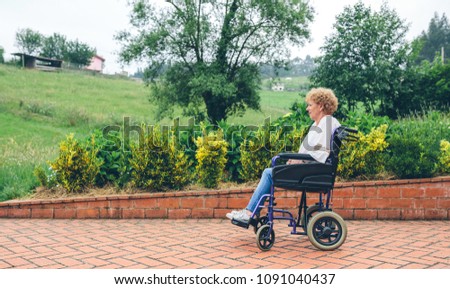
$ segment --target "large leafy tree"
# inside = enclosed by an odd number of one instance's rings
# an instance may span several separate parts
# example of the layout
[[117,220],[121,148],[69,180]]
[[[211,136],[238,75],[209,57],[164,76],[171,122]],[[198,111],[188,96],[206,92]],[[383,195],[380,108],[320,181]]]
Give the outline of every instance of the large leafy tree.
[[43,35],[40,33],[29,28],[25,28],[27,29],[21,29],[16,32],[16,45],[19,49],[21,52],[26,53],[32,55],[36,55],[40,53],[40,50],[42,45]]
[[313,84],[332,88],[339,97],[343,110],[354,110],[359,103],[363,104],[367,111],[376,112],[393,116],[395,112],[394,101],[398,96],[405,67],[408,63],[410,48],[404,37],[408,28],[394,10],[390,10],[385,3],[378,11],[374,11],[360,2],[352,6],[347,6],[342,13],[337,16],[334,26],[334,31],[331,36],[326,38],[325,44],[321,49],[324,55],[316,59],[317,68],[311,78]]
[[68,41],[67,41],[65,36],[57,33],[54,33],[54,34],[48,37],[44,37],[43,42],[41,54],[43,56],[56,59],[64,59],[67,53],[67,49]]
[[303,0],[283,1],[261,0],[189,0],[167,1],[159,6],[155,1],[135,0],[130,2],[133,8],[131,15],[132,30],[119,33],[116,38],[124,44],[120,55],[125,62],[138,61],[147,61],[146,76],[152,88],[152,99],[159,105],[159,116],[170,115],[175,104],[181,106],[185,115],[204,116],[205,109],[209,119],[214,122],[226,119],[230,115],[244,112],[247,108],[259,109],[259,97],[258,93],[260,82],[258,64],[279,62],[288,59],[289,49],[292,45],[301,45],[309,36],[308,25],[312,18],[312,9]]
[[444,13],[440,19],[438,13],[435,13],[434,17],[430,21],[429,26],[427,32],[423,31],[418,39],[422,44],[423,46],[420,52],[418,59],[419,62],[423,60],[427,60],[432,63],[437,54],[441,54],[442,47],[444,50],[444,54],[450,55],[450,26],[447,18]]
[[87,44],[79,41],[80,40],[76,40],[74,41],[69,41],[67,44],[64,59],[72,63],[81,67],[85,66],[90,64],[92,58],[96,53],[96,49],[91,47]]

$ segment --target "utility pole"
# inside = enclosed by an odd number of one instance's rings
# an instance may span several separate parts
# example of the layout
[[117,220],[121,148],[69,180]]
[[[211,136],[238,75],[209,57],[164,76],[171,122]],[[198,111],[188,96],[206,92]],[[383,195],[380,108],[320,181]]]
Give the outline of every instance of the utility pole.
[[442,45],[441,50],[441,59],[443,65],[445,61],[444,51],[444,47]]

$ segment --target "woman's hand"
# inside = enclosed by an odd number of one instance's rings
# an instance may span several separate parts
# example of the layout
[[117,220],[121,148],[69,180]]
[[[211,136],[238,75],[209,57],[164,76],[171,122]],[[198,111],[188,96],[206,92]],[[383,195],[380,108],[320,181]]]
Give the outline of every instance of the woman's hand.
[[289,159],[286,164],[290,165],[295,164],[301,164],[305,162],[302,160]]

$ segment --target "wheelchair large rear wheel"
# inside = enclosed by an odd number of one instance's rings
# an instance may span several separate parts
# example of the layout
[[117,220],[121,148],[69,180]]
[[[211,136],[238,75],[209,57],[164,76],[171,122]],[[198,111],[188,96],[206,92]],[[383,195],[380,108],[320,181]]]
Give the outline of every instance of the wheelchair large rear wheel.
[[308,224],[307,235],[311,243],[317,248],[323,250],[333,250],[338,248],[344,243],[347,236],[347,229],[346,224],[342,217],[336,213],[331,211],[326,211],[318,213],[312,217]]
[[259,228],[256,234],[256,239],[258,248],[263,251],[267,251],[270,250],[273,245],[275,241],[275,233],[273,229],[271,231],[270,226],[270,225],[266,224]]

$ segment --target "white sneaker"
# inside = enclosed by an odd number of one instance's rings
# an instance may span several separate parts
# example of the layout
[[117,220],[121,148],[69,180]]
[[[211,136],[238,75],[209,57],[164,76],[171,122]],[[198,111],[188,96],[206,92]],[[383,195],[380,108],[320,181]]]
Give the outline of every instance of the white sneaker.
[[230,220],[234,218],[233,217],[237,214],[242,211],[244,211],[247,209],[242,209],[244,210],[240,210],[238,211],[234,210],[229,213],[226,214],[226,217],[230,219]]
[[250,217],[247,213],[247,210],[243,210],[241,211],[240,211],[233,216],[233,219],[240,222],[244,223],[248,223],[250,219]]

